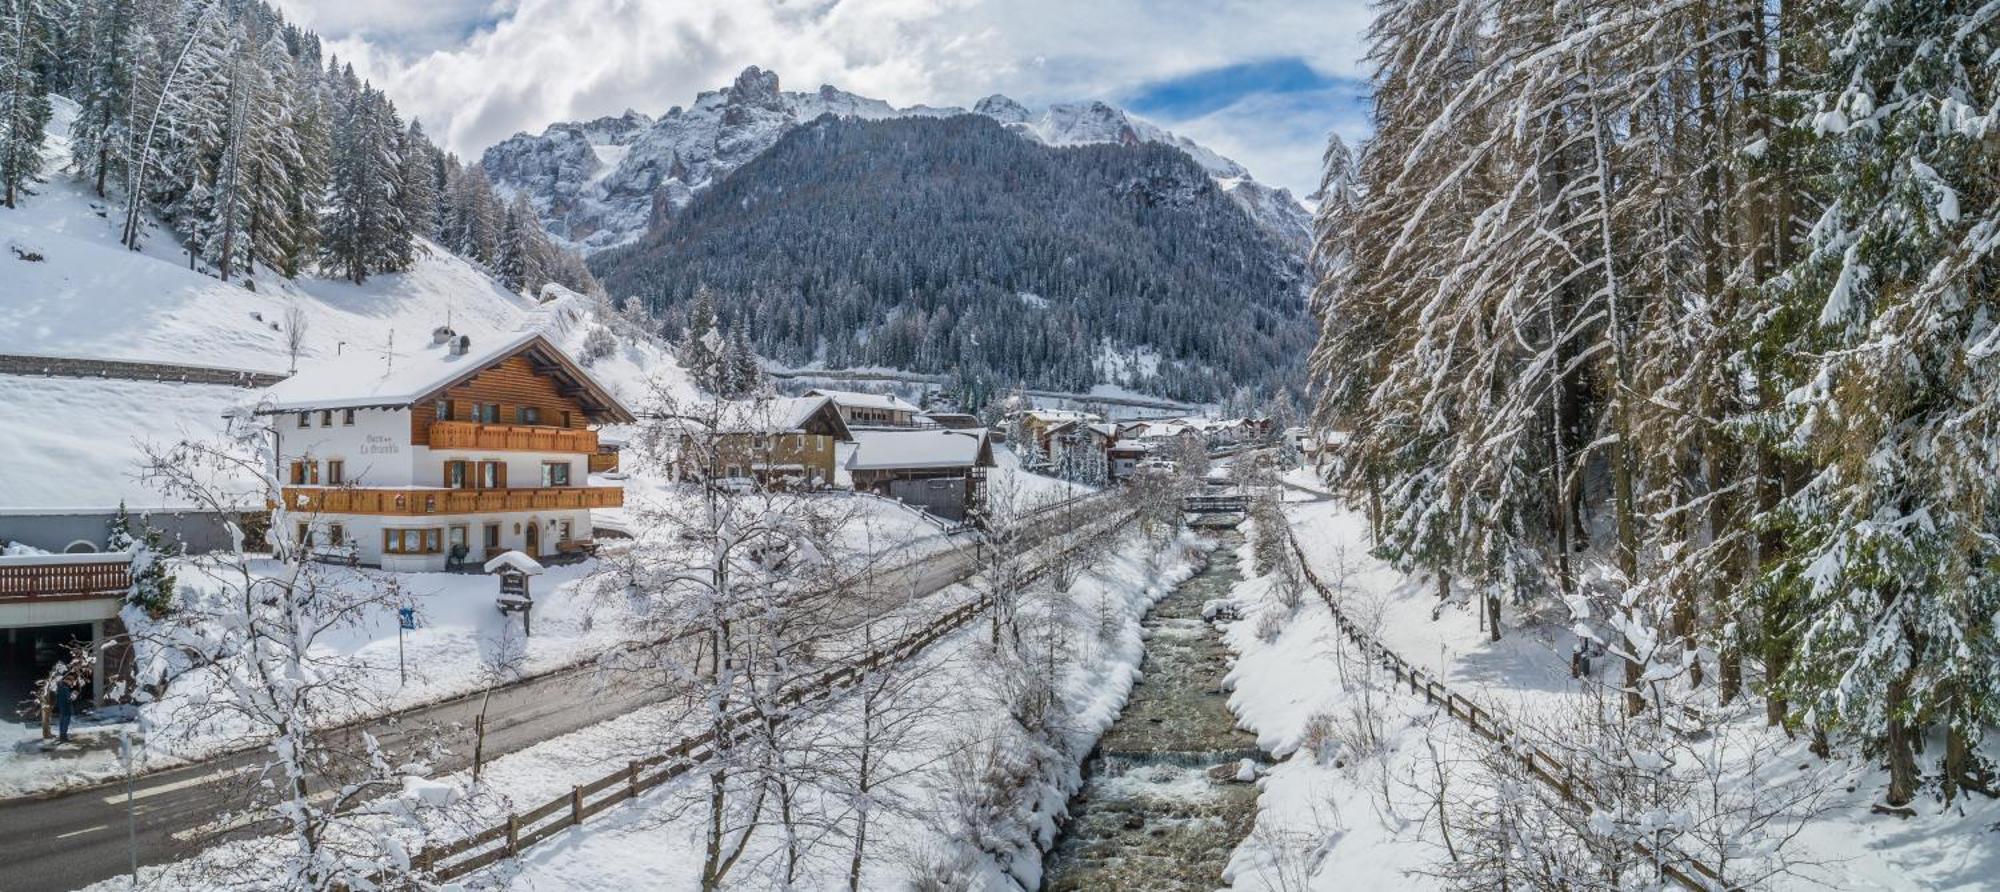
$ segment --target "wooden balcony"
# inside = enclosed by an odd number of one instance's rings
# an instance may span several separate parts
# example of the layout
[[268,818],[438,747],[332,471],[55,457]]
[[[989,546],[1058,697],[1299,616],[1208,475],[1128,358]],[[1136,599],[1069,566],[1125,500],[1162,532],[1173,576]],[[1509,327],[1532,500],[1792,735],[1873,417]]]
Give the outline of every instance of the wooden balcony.
[[284,507],[293,512],[408,516],[453,515],[559,509],[587,509],[621,507],[624,503],[622,487],[569,487],[486,489],[390,489],[287,487],[283,491]]
[[460,421],[437,421],[429,427],[429,446],[433,449],[466,449],[595,454],[598,449],[598,435],[596,431],[555,427],[480,423]]
[[131,585],[131,555],[119,553],[40,556],[0,557],[0,601],[24,599],[72,600],[122,595]]

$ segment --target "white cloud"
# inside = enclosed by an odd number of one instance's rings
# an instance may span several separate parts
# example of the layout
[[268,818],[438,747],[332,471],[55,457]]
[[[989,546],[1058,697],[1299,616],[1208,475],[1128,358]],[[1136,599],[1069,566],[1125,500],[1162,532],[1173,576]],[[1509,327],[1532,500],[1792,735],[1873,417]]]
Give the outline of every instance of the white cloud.
[[[1358,76],[1367,0],[829,0],[455,0],[427,5],[375,0],[283,0],[288,12],[328,37],[328,48],[387,91],[406,114],[421,117],[434,137],[469,157],[518,130],[537,132],[549,123],[618,113],[629,107],[654,115],[726,83],[752,63],[777,72],[787,90],[811,89],[823,83],[901,104],[967,105],[996,91],[1030,103],[1116,97],[1154,81],[1250,60],[1296,56],[1327,75]],[[1295,163],[1239,137],[1232,152],[1223,111],[1181,129],[1238,158],[1264,178],[1298,189],[1311,185]],[[1279,107],[1237,103],[1240,116]]]

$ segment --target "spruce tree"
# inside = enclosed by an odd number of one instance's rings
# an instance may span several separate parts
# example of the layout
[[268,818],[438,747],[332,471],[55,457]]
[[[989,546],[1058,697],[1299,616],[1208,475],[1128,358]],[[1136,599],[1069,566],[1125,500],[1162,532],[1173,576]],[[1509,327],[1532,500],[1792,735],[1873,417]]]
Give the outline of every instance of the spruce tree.
[[52,52],[51,35],[54,24],[51,5],[44,0],[0,0],[0,204],[13,209],[27,186],[42,172],[41,148],[52,110],[42,72]]

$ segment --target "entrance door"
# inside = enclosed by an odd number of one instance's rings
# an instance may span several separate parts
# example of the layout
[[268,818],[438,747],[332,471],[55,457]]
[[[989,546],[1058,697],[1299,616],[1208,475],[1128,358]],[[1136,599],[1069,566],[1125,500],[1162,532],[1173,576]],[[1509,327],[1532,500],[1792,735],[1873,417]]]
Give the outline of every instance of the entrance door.
[[525,531],[525,550],[528,555],[535,557],[540,557],[540,544],[539,521],[532,520],[527,523]]

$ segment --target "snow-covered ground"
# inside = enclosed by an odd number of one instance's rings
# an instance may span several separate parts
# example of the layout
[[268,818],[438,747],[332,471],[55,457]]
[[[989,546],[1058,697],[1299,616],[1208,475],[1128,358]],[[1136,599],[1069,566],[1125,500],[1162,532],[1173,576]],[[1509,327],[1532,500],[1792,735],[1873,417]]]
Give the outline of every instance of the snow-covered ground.
[[0,511],[37,511],[41,509],[110,509],[124,501],[134,513],[176,506],[139,479],[146,444],[164,448],[183,438],[213,441],[224,436],[227,426],[224,414],[253,393],[241,387],[212,385],[67,378],[28,378],[0,376],[0,440],[5,440],[5,469],[0,471]]
[[[991,681],[996,670],[979,618],[925,650],[906,667],[914,685],[900,696],[926,704],[919,723],[891,755],[894,787],[881,793],[862,888],[906,888],[927,866],[956,859],[976,872],[973,888],[999,888],[1005,869],[1031,888],[1039,879],[1039,848],[1054,839],[1054,820],[1081,780],[1078,766],[1098,735],[1115,719],[1135,680],[1143,650],[1138,621],[1152,603],[1195,570],[1191,541],[1178,539],[1157,548],[1130,533],[1048,609],[1091,631],[1078,636],[1058,686],[1063,718],[1061,758],[1043,763],[1031,783],[1037,814],[1008,816],[1016,849],[1007,868],[959,834],[964,777],[954,775],[959,756],[1013,737],[1006,705]],[[648,794],[637,806],[621,805],[525,855],[462,881],[466,888],[610,890],[689,888],[697,884],[701,860],[700,811],[687,804],[704,789],[698,771]],[[602,777],[635,758],[659,752],[678,738],[679,707],[669,704],[646,709],[497,758],[484,767],[472,827],[561,795],[575,785]],[[731,886],[775,885],[780,834],[770,827],[756,838],[730,882]],[[238,855],[240,848],[208,852],[187,861],[144,871],[150,889],[203,889],[205,859]],[[846,853],[835,836],[808,864],[795,889],[845,889]],[[816,720],[837,737],[852,727],[858,706],[848,697]],[[977,594],[972,586],[956,586],[932,596],[936,604],[958,603]],[[435,780],[462,792],[473,787],[462,773]],[[819,790],[802,799],[832,809]],[[122,879],[93,888],[124,889]]]
[[[286,374],[293,366],[287,335],[296,320],[301,334],[297,363],[303,367],[323,358],[409,353],[429,344],[431,330],[444,324],[482,344],[540,330],[572,355],[581,356],[583,341],[601,322],[590,298],[555,290],[556,299],[543,304],[509,292],[481,267],[428,243],[411,270],[373,276],[364,284],[313,274],[289,280],[262,269],[227,283],[188,268],[186,254],[170,231],[154,223],[137,253],[119,244],[123,205],[97,197],[72,176],[58,172],[0,217],[0,354],[157,362]],[[6,376],[0,428],[18,448],[0,477],[0,508],[114,508],[122,499],[137,507],[160,501],[135,479],[140,441],[168,442],[183,435],[211,438],[222,433],[222,409],[255,401],[257,391],[218,386]],[[686,400],[694,391],[664,344],[622,332],[611,355],[588,363],[591,373],[632,409],[646,408],[658,392]],[[60,171],[69,156],[68,129],[75,105],[59,96],[44,153],[49,171]]]
[[[1236,889],[1445,888],[1436,871],[1447,855],[1421,791],[1431,787],[1432,747],[1448,761],[1475,758],[1492,746],[1416,696],[1391,690],[1386,675],[1345,652],[1331,615],[1309,589],[1295,612],[1281,606],[1276,575],[1248,579],[1235,593],[1245,619],[1231,625],[1227,639],[1238,654],[1230,706],[1280,761],[1262,781],[1258,826],[1236,852],[1228,876]],[[1885,783],[1884,772],[1862,759],[1813,757],[1805,741],[1762,726],[1761,705],[1752,700],[1727,713],[1688,749],[1726,766],[1727,788],[1820,792],[1812,815],[1796,815],[1797,838],[1784,848],[1795,872],[1756,884],[1768,888],[1919,889],[1991,889],[2000,869],[2000,803],[1974,794],[1942,815],[1935,799],[1924,800],[1917,817],[1905,820],[1869,812]],[[1378,637],[1409,661],[1432,670],[1449,686],[1501,714],[1544,720],[1595,701],[1598,693],[1568,676],[1568,623],[1537,618],[1524,627],[1510,619],[1501,642],[1489,642],[1479,630],[1476,607],[1454,603],[1438,611],[1434,582],[1409,578],[1369,556],[1366,519],[1341,503],[1289,492],[1288,516],[1320,577],[1345,588],[1345,608],[1363,622],[1379,616]],[[1382,747],[1373,753],[1356,750],[1352,730],[1365,703],[1379,716]],[[1274,638],[1258,634],[1262,613],[1290,616]],[[1318,487],[1310,473],[1295,472],[1286,479],[1304,488]]]
[[994,452],[996,467],[989,470],[988,485],[989,498],[1010,500],[1014,510],[1023,511],[1065,500],[1095,493],[1097,488],[1030,471],[1023,467],[1018,454],[1010,445],[996,445]]

